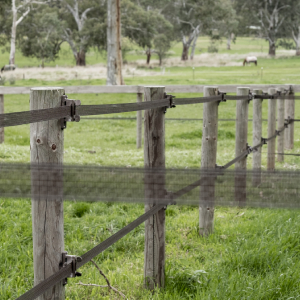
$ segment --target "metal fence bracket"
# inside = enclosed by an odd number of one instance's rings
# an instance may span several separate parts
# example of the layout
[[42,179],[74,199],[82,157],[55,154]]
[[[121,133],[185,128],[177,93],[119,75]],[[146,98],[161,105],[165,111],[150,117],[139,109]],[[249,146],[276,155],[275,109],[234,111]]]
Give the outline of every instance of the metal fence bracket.
[[220,103],[221,102],[226,102],[227,101],[226,98],[226,93],[218,91],[218,95],[221,95],[221,100],[218,101],[218,106]]
[[167,112],[167,108],[174,108],[176,107],[173,101],[173,100],[175,97],[176,96],[166,94],[165,92],[164,94],[164,98],[169,100],[169,105],[165,107],[164,114]]
[[[60,264],[60,268],[65,267],[70,264],[71,264],[72,268],[72,272],[69,278],[72,278],[83,275],[81,273],[76,271],[77,269],[77,262],[81,262],[82,260],[82,258],[78,256],[74,255],[67,255],[68,252],[64,251],[63,253],[62,251],[62,261]],[[66,277],[63,281],[63,285],[66,285],[67,283],[67,279]]]
[[69,121],[74,122],[79,122],[80,120],[80,116],[76,114],[76,107],[81,105],[81,101],[80,100],[76,100],[68,99],[68,96],[66,95],[62,95],[61,98],[61,106],[69,106],[70,108],[70,116],[68,117],[63,118],[60,120],[61,124],[61,128],[64,129],[67,127],[67,123],[65,123]]

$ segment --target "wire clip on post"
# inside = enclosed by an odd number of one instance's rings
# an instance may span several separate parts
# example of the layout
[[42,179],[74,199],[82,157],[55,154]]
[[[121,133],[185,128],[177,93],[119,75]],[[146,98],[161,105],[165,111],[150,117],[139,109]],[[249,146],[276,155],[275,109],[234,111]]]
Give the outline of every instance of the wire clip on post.
[[288,128],[288,125],[292,123],[292,121],[293,121],[290,117],[289,115],[287,119],[285,119],[284,126],[286,128]]
[[280,131],[279,130],[275,130],[275,132],[276,136],[280,136]]
[[68,99],[68,96],[66,95],[62,95],[61,98],[61,106],[70,106],[70,116],[61,119],[61,128],[64,129],[67,127],[66,121],[76,122],[79,122],[80,120],[80,116],[76,114],[76,107],[81,105],[81,101],[79,100],[74,100]]
[[167,112],[167,108],[174,108],[176,107],[173,101],[173,100],[175,97],[176,96],[166,94],[165,92],[164,94],[164,98],[169,100],[169,105],[165,107],[164,114]]
[[263,144],[261,145],[267,144],[268,139],[266,138],[261,137],[261,141]]
[[221,100],[218,101],[218,106],[220,103],[221,102],[226,102],[226,98],[224,97],[226,97],[226,93],[218,91],[218,95],[221,95]]
[[[67,252],[65,251],[63,252],[62,253],[62,261],[60,264],[60,268],[65,267],[70,264],[71,264],[72,268],[72,272],[69,278],[73,278],[77,276],[81,276],[82,274],[76,271],[77,267],[77,262],[81,262],[82,260],[82,258],[74,255],[67,255]],[[63,285],[66,285],[67,283],[67,279],[66,277],[63,281]]]
[[246,157],[254,151],[257,149],[253,149],[250,145],[249,147],[248,143],[246,143],[246,147],[247,153]]
[[248,105],[252,99],[253,101],[254,96],[252,92],[249,90],[249,94]]

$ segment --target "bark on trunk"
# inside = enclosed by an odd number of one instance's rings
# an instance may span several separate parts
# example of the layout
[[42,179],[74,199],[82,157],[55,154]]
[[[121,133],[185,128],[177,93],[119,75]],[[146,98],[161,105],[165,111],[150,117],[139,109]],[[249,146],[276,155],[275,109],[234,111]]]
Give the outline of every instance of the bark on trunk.
[[86,62],[85,58],[86,54],[84,51],[80,51],[79,53],[78,51],[75,57],[77,67],[78,66],[86,66]]
[[197,34],[194,39],[193,41],[190,57],[190,59],[193,60],[196,46],[198,37],[198,34]]
[[15,49],[16,37],[17,19],[17,10],[15,4],[15,0],[12,0],[12,13],[13,17],[11,33],[11,44],[10,51],[9,64],[15,64]]
[[183,61],[188,60],[188,56],[189,46],[185,44],[183,44],[183,48],[181,60]]
[[227,40],[227,50],[231,50],[231,34],[229,34]]
[[269,54],[270,56],[274,56],[276,55],[276,51],[275,42],[273,41],[269,41]]
[[121,31],[120,0],[111,0],[107,2],[107,17],[108,21],[107,32],[107,85],[123,85],[124,83],[122,75],[122,62],[121,39]]
[[150,48],[146,51],[147,59],[147,64],[150,64],[151,54],[151,49]]

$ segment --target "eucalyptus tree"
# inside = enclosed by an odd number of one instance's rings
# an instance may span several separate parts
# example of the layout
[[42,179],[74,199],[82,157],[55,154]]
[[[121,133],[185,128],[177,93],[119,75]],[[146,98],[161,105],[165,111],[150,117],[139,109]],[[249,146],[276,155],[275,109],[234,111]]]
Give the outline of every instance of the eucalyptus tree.
[[60,22],[61,25],[62,39],[69,44],[76,62],[76,65],[81,66],[86,66],[86,53],[90,47],[97,47],[102,50],[106,44],[106,1],[88,0],[61,0],[58,6],[59,10]]
[[[276,43],[279,36],[284,32],[284,28],[287,24],[286,20],[288,14],[291,7],[291,0],[234,0],[239,3],[240,11],[241,13],[246,12],[252,16],[252,21],[260,26],[262,32],[264,37],[269,43],[269,55],[275,56],[276,52]],[[255,25],[250,23],[249,23],[249,25]]]
[[177,35],[177,39],[181,40],[183,48],[182,51],[181,60],[187,60],[189,55],[189,51],[191,47],[190,59],[193,59],[196,47],[198,37],[202,32],[202,34],[211,32],[214,28],[216,23],[215,19],[224,17],[218,13],[220,5],[221,0],[209,1],[211,0],[175,0],[172,4],[172,9],[168,8],[168,12],[172,12],[170,18],[174,27],[174,31]]
[[27,57],[35,57],[41,60],[42,67],[44,67],[44,61],[53,61],[57,58],[61,45],[63,41],[61,37],[62,34],[60,25],[60,21],[56,10],[51,8],[47,6],[39,9],[33,14],[29,15],[25,21],[19,31],[19,45],[23,55]]
[[15,64],[16,39],[17,31],[17,27],[28,15],[32,10],[35,10],[36,6],[42,4],[46,4],[47,1],[23,0],[11,0],[12,25],[11,27],[10,48],[9,64]]
[[[162,12],[169,6],[171,2],[166,0],[158,1],[155,0],[150,2],[146,1],[123,0],[121,5],[122,23],[122,34],[144,49],[147,56],[147,64],[150,64],[151,55],[154,53],[159,56],[160,61],[166,53],[171,47],[171,42],[174,40],[173,27]],[[160,49],[153,49],[153,47],[157,48],[158,44]]]
[[290,7],[289,7],[285,22],[286,22],[285,30],[287,37],[291,37],[293,40],[295,44],[296,53],[296,56],[300,56],[300,2],[297,0],[290,0]]

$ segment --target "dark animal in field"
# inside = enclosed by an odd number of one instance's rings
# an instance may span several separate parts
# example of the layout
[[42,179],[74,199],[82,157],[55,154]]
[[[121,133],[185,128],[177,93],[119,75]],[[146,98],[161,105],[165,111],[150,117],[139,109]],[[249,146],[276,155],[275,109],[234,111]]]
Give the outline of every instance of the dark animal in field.
[[251,63],[254,63],[257,67],[257,57],[255,56],[250,56],[246,57],[243,63],[243,65],[244,67],[247,62],[247,64]]
[[16,66],[12,64],[8,64],[10,65],[4,65],[1,69],[1,73],[4,71],[15,70],[16,68]]

